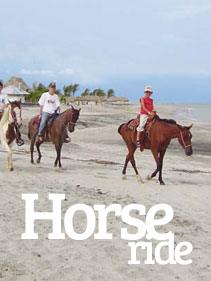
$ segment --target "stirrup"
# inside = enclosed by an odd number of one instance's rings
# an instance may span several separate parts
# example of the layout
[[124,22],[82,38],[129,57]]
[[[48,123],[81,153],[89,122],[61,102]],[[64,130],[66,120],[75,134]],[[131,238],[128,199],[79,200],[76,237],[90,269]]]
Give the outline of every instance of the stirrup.
[[16,140],[17,145],[20,146],[24,145],[24,140],[20,138]]
[[71,138],[67,137],[64,139],[64,143],[70,143],[71,142]]

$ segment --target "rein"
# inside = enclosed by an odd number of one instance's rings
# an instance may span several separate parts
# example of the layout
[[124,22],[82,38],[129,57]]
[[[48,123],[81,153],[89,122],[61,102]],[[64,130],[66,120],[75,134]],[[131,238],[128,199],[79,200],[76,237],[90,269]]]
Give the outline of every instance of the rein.
[[[59,114],[59,116],[60,120],[65,127],[69,125],[69,124],[74,125],[76,125],[76,122],[72,122],[70,119],[66,124],[61,117],[62,114]],[[72,111],[70,116],[72,120],[72,115],[73,117],[75,113],[72,113]]]

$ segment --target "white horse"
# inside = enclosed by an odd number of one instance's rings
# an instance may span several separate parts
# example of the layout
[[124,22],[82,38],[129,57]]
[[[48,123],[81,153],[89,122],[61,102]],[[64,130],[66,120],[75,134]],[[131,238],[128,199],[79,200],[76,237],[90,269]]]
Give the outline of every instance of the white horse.
[[13,171],[12,154],[12,147],[14,140],[18,140],[20,138],[20,134],[18,128],[22,125],[21,108],[21,101],[15,101],[13,102],[9,102],[9,104],[4,110],[3,115],[0,121],[0,139],[1,143],[8,153],[7,164],[7,168],[9,171]]

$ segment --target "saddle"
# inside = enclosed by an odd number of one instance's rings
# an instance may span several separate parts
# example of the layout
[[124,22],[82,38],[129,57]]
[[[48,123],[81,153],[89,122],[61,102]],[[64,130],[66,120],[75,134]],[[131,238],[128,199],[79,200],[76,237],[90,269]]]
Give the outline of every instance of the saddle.
[[[50,128],[51,128],[55,120],[59,114],[55,112],[54,114],[51,114],[46,124],[46,126],[43,131],[42,134],[43,137],[46,142],[50,142],[51,140]],[[41,119],[38,114],[37,117],[36,115],[33,121],[33,125],[34,124],[36,123],[39,129],[39,127]]]
[[[145,148],[148,149],[149,149],[151,145],[150,142],[150,131],[151,127],[155,120],[159,119],[159,116],[158,116],[155,111],[154,114],[150,116],[149,117],[146,124],[144,128],[144,136],[143,143]],[[136,140],[137,128],[139,125],[140,120],[140,116],[139,114],[136,118],[128,122],[127,127],[128,129],[133,131],[134,140],[135,138]]]
[[[147,123],[146,124],[144,128],[144,131],[147,133],[149,133],[149,131],[151,127],[151,126],[157,118],[158,120],[159,118],[155,111],[154,114],[148,117]],[[139,114],[136,118],[128,122],[127,127],[127,128],[132,130],[135,131],[136,131],[136,130],[139,125],[140,120],[140,116]]]
[[[50,127],[52,126],[55,120],[59,114],[55,113],[57,114],[51,114],[48,121],[47,122],[47,126]],[[40,123],[41,119],[40,119],[39,115],[38,115],[34,117],[33,124],[37,124],[39,127]]]

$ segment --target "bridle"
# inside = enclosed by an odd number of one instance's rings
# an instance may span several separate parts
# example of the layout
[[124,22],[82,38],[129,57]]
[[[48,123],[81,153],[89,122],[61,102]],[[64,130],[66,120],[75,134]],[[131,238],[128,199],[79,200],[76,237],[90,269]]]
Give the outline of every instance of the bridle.
[[[24,144],[24,140],[21,138],[21,134],[19,130],[19,126],[17,120],[15,111],[14,111],[11,106],[10,109],[11,116],[13,120],[13,122],[10,122],[9,120],[9,124],[13,126],[15,131],[16,142],[18,146],[22,146]],[[20,112],[20,117],[21,115],[21,110]]]
[[14,122],[9,122],[12,126],[13,124],[18,127],[18,124],[15,111],[11,108],[11,110],[10,110],[12,118]]
[[65,127],[69,125],[69,124],[74,125],[76,125],[76,122],[71,121],[72,117],[77,114],[75,113],[71,113],[70,115],[70,119],[66,124],[61,117],[61,114],[59,114],[60,119],[62,123]]
[[192,146],[190,143],[190,145],[186,145],[185,140],[184,142],[184,137],[182,133],[182,130],[180,130],[180,135],[183,145],[184,149],[185,149]]

